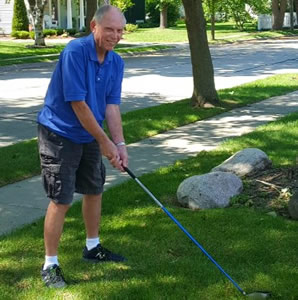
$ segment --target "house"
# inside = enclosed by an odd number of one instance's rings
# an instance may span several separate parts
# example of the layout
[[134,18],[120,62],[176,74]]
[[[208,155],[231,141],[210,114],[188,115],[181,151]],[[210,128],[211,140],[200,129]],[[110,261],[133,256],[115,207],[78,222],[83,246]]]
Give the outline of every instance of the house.
[[7,33],[6,34],[11,32],[11,28],[13,13],[13,1],[4,0],[0,0],[0,34],[5,33]]
[[[82,30],[86,25],[86,6],[87,0],[72,1],[70,0],[48,0],[44,12],[44,28],[57,28]],[[13,6],[14,0],[0,0],[0,33],[10,34],[13,14]],[[145,20],[145,0],[132,0],[136,4],[132,7],[125,13],[128,23],[143,23]]]

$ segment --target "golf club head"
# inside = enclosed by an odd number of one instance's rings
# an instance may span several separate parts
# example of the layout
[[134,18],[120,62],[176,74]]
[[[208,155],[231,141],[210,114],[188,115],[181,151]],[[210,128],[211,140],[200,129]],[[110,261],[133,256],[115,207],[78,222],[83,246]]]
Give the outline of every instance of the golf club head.
[[262,299],[266,299],[271,297],[271,293],[269,292],[261,291],[258,291],[251,293],[245,295],[251,299],[257,300]]

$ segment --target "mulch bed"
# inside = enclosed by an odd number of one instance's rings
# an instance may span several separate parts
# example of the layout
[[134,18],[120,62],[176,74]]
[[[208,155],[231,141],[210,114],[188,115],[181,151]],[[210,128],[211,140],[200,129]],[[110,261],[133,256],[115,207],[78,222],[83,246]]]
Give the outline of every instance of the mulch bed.
[[261,172],[248,176],[243,179],[244,185],[244,189],[242,193],[246,197],[240,198],[236,205],[243,205],[266,210],[269,212],[274,212],[279,215],[290,218],[288,210],[288,203],[294,190],[298,188],[298,166],[291,166],[293,167],[275,168],[271,168]]

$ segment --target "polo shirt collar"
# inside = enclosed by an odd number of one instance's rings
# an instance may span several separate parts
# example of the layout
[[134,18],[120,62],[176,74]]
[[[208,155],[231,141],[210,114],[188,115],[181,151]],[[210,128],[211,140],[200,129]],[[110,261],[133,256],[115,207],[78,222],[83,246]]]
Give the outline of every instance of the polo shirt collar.
[[[87,43],[89,47],[88,48],[89,56],[90,60],[99,62],[98,61],[98,60],[95,43],[93,33],[92,33],[87,36]],[[111,51],[108,51],[106,54],[105,60],[104,61],[104,65],[107,62],[111,62],[112,58]]]

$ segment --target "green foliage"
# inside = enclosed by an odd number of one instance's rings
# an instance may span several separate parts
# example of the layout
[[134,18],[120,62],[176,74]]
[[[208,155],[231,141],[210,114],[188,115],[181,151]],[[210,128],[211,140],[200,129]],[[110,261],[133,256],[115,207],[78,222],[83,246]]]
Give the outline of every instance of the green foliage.
[[111,4],[117,7],[122,11],[124,12],[129,8],[133,6],[135,4],[131,1],[133,0],[110,0]]
[[148,14],[149,18],[149,22],[155,26],[158,26],[160,23],[160,12],[163,7],[167,6],[167,8],[168,26],[174,26],[176,22],[179,18],[180,17],[179,12],[179,8],[180,0],[170,0],[166,1],[156,0],[146,0],[146,14]]
[[43,35],[46,36],[56,36],[57,34],[57,30],[53,29],[44,29],[43,31]]
[[[11,34],[11,36],[16,38],[19,39],[29,39],[29,38],[33,39],[35,38],[35,34],[34,31],[29,32],[27,31],[13,31]],[[60,30],[54,29],[44,29],[43,31],[43,35],[46,36],[55,36],[63,34],[65,30],[64,29]],[[73,30],[69,30],[71,29],[67,30],[70,31],[71,35],[74,35]]]
[[251,13],[256,14],[263,14],[271,12],[270,0],[204,0],[203,3],[204,8],[205,16],[209,19],[212,12],[212,8],[214,7],[215,12],[220,13],[224,16],[225,20],[230,18],[234,20],[238,29],[244,30],[244,24],[253,21],[251,16],[246,9],[245,4],[249,5]]
[[125,28],[125,32],[133,32],[137,31],[138,27],[138,25],[132,24],[126,24]]
[[29,26],[29,22],[26,9],[24,2],[24,0],[15,0],[13,10],[12,30],[13,31],[27,31]]
[[34,31],[30,31],[29,34],[30,38],[34,40],[35,38],[35,32]]
[[65,29],[61,28],[57,28],[56,31],[58,36],[63,34],[65,31]]
[[11,36],[17,39],[27,39],[31,38],[31,36],[29,32],[27,31],[13,31],[11,34]]
[[65,31],[69,34],[67,35],[74,36],[77,32],[77,30],[75,29],[66,29]]

